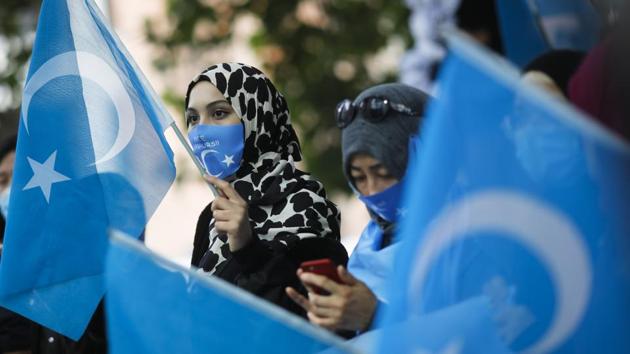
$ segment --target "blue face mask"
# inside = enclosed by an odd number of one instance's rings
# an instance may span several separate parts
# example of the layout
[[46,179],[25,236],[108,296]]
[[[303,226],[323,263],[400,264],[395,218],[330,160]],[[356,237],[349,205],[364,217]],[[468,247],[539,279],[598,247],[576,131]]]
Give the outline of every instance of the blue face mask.
[[8,211],[11,188],[10,185],[4,192],[0,193],[0,211],[5,220],[7,220],[8,216]]
[[189,138],[196,156],[210,175],[224,179],[231,176],[240,168],[244,147],[244,129],[241,123],[232,125],[196,125],[188,134]]
[[389,222],[396,222],[399,217],[404,215],[404,210],[402,209],[401,202],[402,192],[404,183],[399,182],[381,192],[368,196],[359,195],[359,198],[370,210]]

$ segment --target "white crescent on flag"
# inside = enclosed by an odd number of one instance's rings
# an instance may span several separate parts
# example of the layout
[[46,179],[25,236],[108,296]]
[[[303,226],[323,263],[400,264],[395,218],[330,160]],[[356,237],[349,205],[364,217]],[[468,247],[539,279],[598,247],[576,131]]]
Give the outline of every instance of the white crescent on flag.
[[417,308],[417,300],[422,294],[424,282],[432,264],[453,243],[467,239],[479,232],[490,231],[523,245],[536,255],[548,270],[555,289],[556,305],[552,321],[547,331],[541,338],[522,352],[529,353],[544,353],[552,351],[575,330],[586,310],[592,289],[592,267],[589,254],[579,231],[574,227],[572,222],[557,210],[530,197],[510,191],[492,190],[466,197],[438,216],[430,226],[418,248],[412,270],[410,282],[410,308]]
[[111,148],[102,156],[96,159],[95,164],[99,164],[112,159],[125,149],[133,137],[135,129],[135,114],[132,101],[118,75],[104,60],[93,54],[81,51],[70,51],[58,55],[45,62],[31,77],[26,84],[24,91],[22,109],[22,118],[27,134],[29,130],[28,110],[33,96],[48,83],[57,78],[67,76],[78,76],[83,80],[89,80],[100,86],[110,97],[116,110],[118,122],[118,133]]

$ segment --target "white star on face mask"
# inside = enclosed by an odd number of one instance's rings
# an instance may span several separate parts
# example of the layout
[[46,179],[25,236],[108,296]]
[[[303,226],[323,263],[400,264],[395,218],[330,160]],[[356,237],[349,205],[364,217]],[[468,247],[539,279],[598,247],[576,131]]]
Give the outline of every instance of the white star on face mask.
[[227,156],[229,155],[224,155],[224,157],[225,157],[223,161],[220,161],[226,165],[226,167],[231,167],[229,166],[235,163],[233,159],[234,157],[233,155]]

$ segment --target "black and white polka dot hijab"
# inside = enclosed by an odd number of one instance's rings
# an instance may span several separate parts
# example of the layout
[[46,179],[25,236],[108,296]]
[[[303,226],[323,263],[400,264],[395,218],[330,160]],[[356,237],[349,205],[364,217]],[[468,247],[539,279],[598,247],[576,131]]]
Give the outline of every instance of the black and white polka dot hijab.
[[[234,180],[230,182],[236,190],[249,204],[249,215],[254,233],[261,241],[288,245],[301,238],[314,237],[330,237],[339,240],[339,225],[340,215],[335,205],[326,199],[326,194],[322,184],[308,174],[297,169],[295,163],[301,160],[300,146],[295,132],[291,124],[289,110],[285,99],[268,78],[256,68],[238,63],[225,63],[212,66],[195,78],[189,85],[186,100],[186,108],[191,90],[200,81],[208,81],[218,89],[232,106],[244,125],[245,143],[242,162]],[[229,247],[227,243],[227,236],[218,234],[214,227],[214,219],[211,219],[209,230],[210,246],[207,252],[212,252],[211,261],[203,265],[204,271],[214,273],[229,256]]]

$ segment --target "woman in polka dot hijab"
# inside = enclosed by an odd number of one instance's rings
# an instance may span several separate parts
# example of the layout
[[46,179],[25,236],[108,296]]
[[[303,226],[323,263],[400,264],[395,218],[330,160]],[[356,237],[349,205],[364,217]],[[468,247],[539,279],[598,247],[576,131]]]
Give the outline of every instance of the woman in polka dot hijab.
[[300,145],[290,121],[290,114],[285,98],[262,72],[252,66],[236,63],[224,63],[212,66],[195,78],[188,87],[186,102],[188,108],[191,93],[198,83],[207,81],[221,92],[240,120],[244,128],[244,150],[240,168],[228,182],[246,204],[252,236],[248,244],[234,253],[230,251],[227,236],[216,231],[211,204],[200,215],[195,238],[192,264],[205,272],[218,276],[282,306],[293,307],[292,303],[284,294],[284,286],[299,284],[295,272],[300,262],[310,258],[332,258],[344,264],[347,256],[339,242],[339,213],[335,205],[327,199],[323,185],[309,174],[297,169],[295,163],[301,160]]

